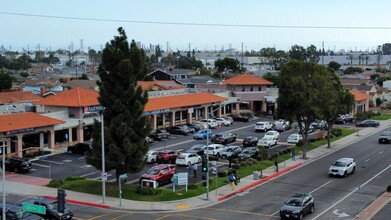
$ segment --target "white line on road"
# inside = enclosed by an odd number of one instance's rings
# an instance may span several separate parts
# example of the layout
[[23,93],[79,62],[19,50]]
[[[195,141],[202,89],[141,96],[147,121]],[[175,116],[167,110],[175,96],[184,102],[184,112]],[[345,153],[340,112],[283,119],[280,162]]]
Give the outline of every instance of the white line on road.
[[348,194],[339,200],[327,209],[323,211],[323,212],[319,214],[315,217],[312,219],[314,220],[318,218],[327,212],[341,202],[351,195],[364,186],[381,174],[391,167],[391,165],[388,165],[387,167],[371,178],[364,183]]
[[60,165],[63,165],[63,163],[49,160],[38,160],[41,162],[46,162]]
[[44,165],[35,163],[33,163],[34,166],[45,167],[45,168],[49,168],[49,166],[48,165]]
[[381,151],[378,153],[379,155],[383,153],[383,151]]
[[97,172],[93,172],[91,173],[86,174],[82,175],[79,176],[84,177],[92,175],[96,173]]
[[322,185],[310,192],[309,193],[311,194],[320,189],[323,188],[323,187],[333,181],[331,180]]
[[370,161],[370,159],[368,159],[364,161],[366,163]]

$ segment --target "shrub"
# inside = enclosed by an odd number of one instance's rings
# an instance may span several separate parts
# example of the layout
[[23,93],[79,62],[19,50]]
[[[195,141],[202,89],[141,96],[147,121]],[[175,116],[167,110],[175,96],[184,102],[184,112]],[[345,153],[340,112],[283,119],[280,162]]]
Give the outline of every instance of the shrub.
[[279,150],[278,155],[284,155],[286,153],[284,151],[280,151]]
[[215,155],[209,155],[209,161],[218,161],[219,159],[220,158]]
[[196,189],[199,187],[197,185],[193,184],[189,184],[188,187],[188,189]]
[[234,164],[232,164],[232,168],[236,170],[240,169],[240,164],[236,163]]
[[55,188],[59,188],[63,183],[63,181],[59,179],[54,178],[54,179],[51,180],[47,186],[50,187]]
[[304,145],[304,141],[303,140],[299,140],[297,144],[296,142],[296,146],[300,146],[299,147]]
[[253,158],[248,158],[247,161],[250,165],[253,165],[257,163],[257,160]]
[[65,178],[64,181],[71,181],[78,180],[82,180],[87,179],[85,177],[75,176],[69,176]]
[[257,160],[261,161],[262,160],[268,159],[268,154],[267,150],[263,147],[258,147],[259,153],[257,157]]
[[145,188],[139,187],[136,189],[136,193],[139,194],[143,195],[150,196],[161,194],[163,190],[160,188]]
[[225,171],[218,171],[217,174],[218,177],[223,177],[227,176],[227,172]]
[[229,169],[227,172],[227,174],[228,176],[232,174],[232,173],[235,174],[237,173],[237,170],[235,169]]
[[273,158],[278,158],[279,154],[280,153],[274,153],[273,156]]
[[373,116],[373,112],[369,111],[368,112],[358,113],[354,116],[357,118],[355,119],[359,121],[371,118]]
[[331,130],[331,134],[337,137],[340,137],[338,136],[342,135],[342,128],[332,128]]

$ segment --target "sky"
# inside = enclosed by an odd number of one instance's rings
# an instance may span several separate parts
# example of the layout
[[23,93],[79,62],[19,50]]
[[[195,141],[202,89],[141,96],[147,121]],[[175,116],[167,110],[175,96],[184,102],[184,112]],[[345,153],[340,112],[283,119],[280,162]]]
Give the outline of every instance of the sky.
[[73,51],[81,48],[81,38],[83,42],[83,49],[86,50],[90,47],[99,50],[117,34],[118,27],[123,27],[129,39],[139,42],[146,46],[159,44],[163,50],[188,50],[190,44],[191,49],[212,51],[231,48],[241,50],[257,50],[266,47],[274,47],[279,50],[288,50],[294,44],[306,47],[312,44],[321,49],[324,43],[324,49],[363,51],[376,49],[377,45],[391,42],[391,0],[330,0],[326,1],[312,0],[244,0],[239,1],[225,0],[166,0],[162,1],[140,0],[68,0],[64,1],[42,0],[26,1],[18,0],[2,1],[0,11],[0,46],[8,50],[37,49],[45,50],[68,49],[73,45]]

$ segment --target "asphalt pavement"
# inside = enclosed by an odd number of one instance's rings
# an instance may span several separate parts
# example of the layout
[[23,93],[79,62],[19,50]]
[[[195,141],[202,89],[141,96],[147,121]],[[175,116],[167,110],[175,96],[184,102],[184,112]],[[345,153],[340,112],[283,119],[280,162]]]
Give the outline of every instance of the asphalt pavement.
[[[254,178],[254,175],[250,175],[241,179],[240,183],[234,189],[228,184],[210,192],[192,198],[181,200],[162,202],[144,202],[122,199],[120,204],[119,198],[110,197],[106,197],[104,205],[102,202],[102,196],[93,195],[71,191],[67,190],[67,201],[70,203],[80,204],[104,208],[119,209],[124,210],[145,212],[152,211],[169,211],[188,210],[211,206],[229,198],[245,192],[246,191],[297,168],[317,158],[331,153],[344,147],[349,143],[365,137],[377,131],[391,127],[391,120],[381,121],[380,127],[376,128],[361,128],[355,133],[333,142],[331,148],[327,148],[326,145],[307,152],[307,159],[301,158],[301,155],[297,155],[296,161],[290,159],[283,162],[279,163],[279,172],[275,172],[274,166],[269,167],[265,170],[259,171],[261,178]],[[36,179],[26,183],[20,180],[17,174],[7,174],[5,187],[7,193],[14,194],[19,194],[31,196],[45,196],[53,199],[57,194],[57,189],[46,187],[47,179],[43,178]],[[389,193],[385,193],[376,200],[359,214],[358,219],[368,219],[376,214],[379,210],[390,202],[391,198]]]

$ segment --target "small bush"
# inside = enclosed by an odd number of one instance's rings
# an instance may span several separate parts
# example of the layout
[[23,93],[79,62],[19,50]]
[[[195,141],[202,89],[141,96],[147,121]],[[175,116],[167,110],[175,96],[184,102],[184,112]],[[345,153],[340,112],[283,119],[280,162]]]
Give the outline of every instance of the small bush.
[[296,146],[300,146],[299,147],[304,145],[304,141],[303,140],[299,140],[297,144],[296,142]]
[[145,188],[139,187],[136,189],[136,193],[139,194],[143,195],[150,196],[161,194],[163,190],[160,188]]
[[199,187],[197,185],[193,184],[189,184],[188,187],[188,189],[196,189]]
[[253,158],[248,158],[247,160],[250,165],[254,165],[257,164],[257,160]]
[[217,174],[218,177],[223,177],[227,176],[227,172],[225,171],[218,171]]
[[280,151],[279,150],[278,155],[284,155],[285,154],[284,151]]
[[387,192],[391,192],[391,185],[388,185],[387,188]]
[[257,157],[257,160],[261,161],[262,160],[268,159],[268,154],[267,149],[266,149],[263,147],[258,147],[259,153]]
[[235,169],[229,169],[227,172],[227,174],[228,176],[232,174],[232,173],[235,174],[237,173],[237,170]]
[[273,158],[278,158],[279,154],[280,153],[274,153],[273,156]]
[[232,164],[232,168],[236,170],[240,169],[240,164],[236,163],[234,164]]
[[331,134],[332,134],[337,137],[341,136],[342,134],[342,128],[332,128],[331,130]]
[[71,181],[78,180],[82,180],[87,179],[85,177],[75,176],[69,176],[65,178],[64,181]]
[[63,183],[63,181],[59,179],[52,179],[47,186],[50,187],[55,188],[59,188]]
[[220,158],[215,155],[209,155],[209,161],[218,161],[219,159]]

